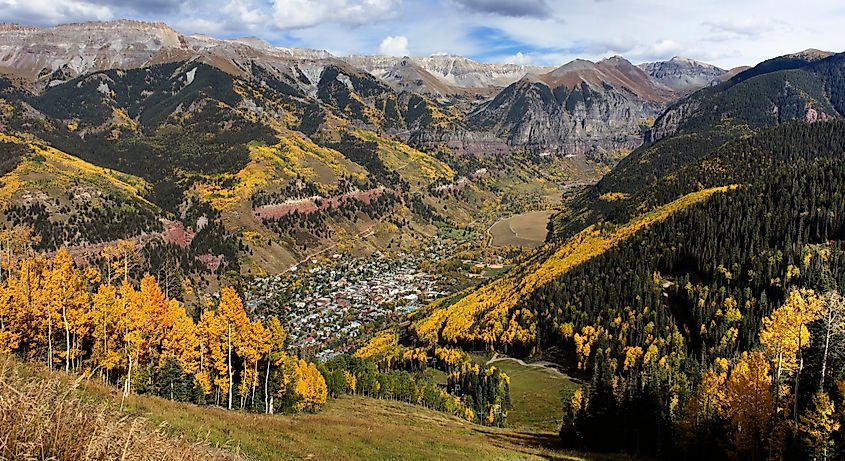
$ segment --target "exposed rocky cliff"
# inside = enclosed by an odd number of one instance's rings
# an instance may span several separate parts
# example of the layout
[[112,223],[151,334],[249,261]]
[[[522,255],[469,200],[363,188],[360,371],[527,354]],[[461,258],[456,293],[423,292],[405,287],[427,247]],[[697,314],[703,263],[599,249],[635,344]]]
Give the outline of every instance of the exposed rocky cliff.
[[524,78],[505,89],[491,101],[470,114],[470,124],[480,130],[493,132],[507,141],[509,145],[557,151],[568,154],[579,154],[595,149],[619,149],[634,148],[641,142],[643,129],[650,117],[655,117],[674,94],[670,89],[652,81],[643,71],[622,58],[615,57],[596,63],[583,60],[576,60],[548,73]]
[[700,62],[692,59],[676,56],[668,61],[645,63],[639,65],[651,78],[681,93],[688,93],[710,85],[727,71],[712,65]]

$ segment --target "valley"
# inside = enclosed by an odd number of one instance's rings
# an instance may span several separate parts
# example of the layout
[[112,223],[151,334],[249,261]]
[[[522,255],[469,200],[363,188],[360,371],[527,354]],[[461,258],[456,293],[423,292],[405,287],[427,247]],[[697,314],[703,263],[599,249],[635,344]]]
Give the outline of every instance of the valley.
[[[405,36],[388,36],[376,55],[276,46],[307,41],[308,24],[293,25],[283,40],[190,34],[161,22],[114,20],[37,26],[0,24],[0,408],[1,459],[172,459],[175,446],[192,458],[246,459],[842,459],[845,445],[845,54],[808,49],[729,69],[636,45],[628,58],[580,43],[565,51],[540,47],[528,55],[467,57],[442,53],[413,57]],[[501,41],[508,54],[522,45],[496,28],[480,27],[464,38]],[[360,10],[340,1],[340,29],[363,30],[371,26],[350,20]],[[469,11],[469,2],[442,2],[442,8]],[[74,423],[91,438],[67,435]],[[557,60],[576,52],[599,58]],[[525,17],[544,23],[545,9]]]

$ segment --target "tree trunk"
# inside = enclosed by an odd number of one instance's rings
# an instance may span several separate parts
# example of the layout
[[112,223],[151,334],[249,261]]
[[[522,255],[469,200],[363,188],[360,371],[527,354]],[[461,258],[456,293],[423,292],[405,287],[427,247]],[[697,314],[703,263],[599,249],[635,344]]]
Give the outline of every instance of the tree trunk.
[[803,369],[803,355],[801,350],[803,343],[803,324],[799,324],[798,347],[798,360],[799,362],[798,369],[795,376],[793,400],[794,401],[793,416],[795,427],[798,427],[798,399],[800,375]]
[[132,361],[131,352],[128,356],[128,368],[127,375],[124,388],[124,396],[128,396],[130,394],[131,386]]
[[228,352],[227,357],[228,379],[228,409],[231,410],[232,408],[233,374],[232,369],[232,358],[231,329],[231,323],[227,323],[227,342]]
[[271,414],[269,403],[269,394],[268,396],[269,383],[270,362],[271,362],[270,356],[272,349],[272,347],[268,352],[266,373],[265,374],[264,392],[265,408],[265,413]]
[[826,320],[826,326],[825,343],[823,353],[819,390],[823,390],[824,386],[826,370],[826,365],[828,356],[830,340],[832,333],[832,326],[833,318],[832,320],[830,311],[829,310],[828,317]]
[[255,395],[257,387],[258,373],[258,360],[256,360],[254,364],[254,376],[252,384],[252,393],[251,397],[253,406],[255,405]]
[[65,371],[68,372],[70,371],[70,356],[71,342],[69,324],[67,318],[66,306],[64,302],[62,305],[62,315],[64,327],[66,335],[66,367]]

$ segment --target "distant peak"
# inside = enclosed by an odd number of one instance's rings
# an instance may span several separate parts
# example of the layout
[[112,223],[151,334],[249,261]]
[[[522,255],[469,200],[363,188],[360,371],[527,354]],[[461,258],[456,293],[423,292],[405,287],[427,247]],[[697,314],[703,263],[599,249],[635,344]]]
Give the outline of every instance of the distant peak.
[[596,64],[591,61],[579,58],[577,58],[554,70],[553,73],[558,73],[570,71],[593,69],[596,67]]
[[672,62],[680,62],[691,63],[698,62],[696,60],[682,56],[674,56],[669,60]]
[[602,62],[618,62],[623,61],[627,62],[629,61],[620,55],[613,55],[613,56],[603,59]]
[[828,51],[821,50],[813,48],[809,48],[802,51],[795,53],[787,55],[787,57],[801,58],[815,60],[827,58],[835,53]]

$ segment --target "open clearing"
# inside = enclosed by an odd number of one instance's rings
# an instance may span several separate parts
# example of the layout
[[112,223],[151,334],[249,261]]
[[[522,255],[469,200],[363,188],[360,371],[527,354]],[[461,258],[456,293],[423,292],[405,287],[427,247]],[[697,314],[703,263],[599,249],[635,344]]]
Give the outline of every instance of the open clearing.
[[[0,356],[0,370],[10,368],[23,379],[48,380],[63,388],[65,399],[80,399],[91,404],[93,408],[109,408],[129,416],[140,416],[147,419],[145,430],[158,429],[177,436],[186,443],[196,443],[199,448],[210,445],[243,455],[240,459],[269,461],[306,459],[313,460],[503,460],[629,460],[625,455],[608,454],[593,455],[559,449],[556,431],[520,430],[516,426],[503,429],[480,426],[455,417],[418,406],[398,402],[351,396],[330,400],[322,411],[313,414],[283,415],[265,415],[180,403],[154,397],[132,395],[121,403],[122,393],[119,389],[59,372],[48,372],[38,365],[21,363]],[[514,376],[515,405],[525,409],[524,397],[533,386],[536,393],[551,395],[562,380],[542,382],[542,375],[555,376],[542,369],[526,367],[507,359],[496,363]],[[0,379],[0,401],[16,391]],[[45,420],[10,422],[16,424],[49,425]],[[546,404],[545,411],[559,413],[559,405]],[[541,414],[542,405],[537,404],[531,412]],[[534,427],[530,424],[519,423],[520,427]],[[38,418],[50,418],[49,411]],[[76,387],[74,381],[83,385]]]
[[547,223],[554,212],[550,211],[533,211],[512,216],[499,221],[492,225],[488,230],[490,237],[490,246],[499,247],[512,245],[530,247],[539,247],[544,243],[547,235]]
[[473,360],[479,363],[494,365],[509,375],[511,379],[510,392],[513,407],[507,419],[509,428],[519,431],[542,432],[557,432],[560,426],[563,409],[562,398],[578,386],[573,380],[545,362],[527,363],[505,356],[495,355],[491,358],[488,354],[472,354]]

